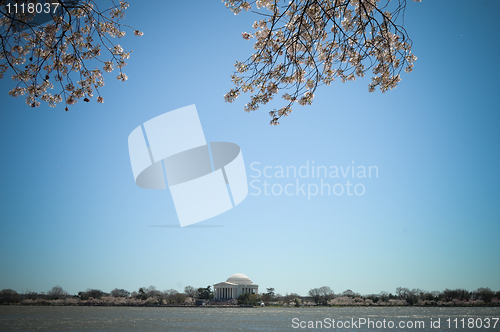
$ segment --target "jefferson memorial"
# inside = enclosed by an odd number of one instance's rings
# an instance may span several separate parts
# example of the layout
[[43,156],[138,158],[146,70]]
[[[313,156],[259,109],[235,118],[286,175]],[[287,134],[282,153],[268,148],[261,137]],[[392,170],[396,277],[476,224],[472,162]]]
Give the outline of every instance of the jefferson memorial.
[[240,273],[236,273],[229,277],[225,282],[221,282],[214,285],[214,299],[220,300],[223,299],[237,299],[242,294],[248,293],[252,294],[258,294],[258,285],[253,283],[246,275]]

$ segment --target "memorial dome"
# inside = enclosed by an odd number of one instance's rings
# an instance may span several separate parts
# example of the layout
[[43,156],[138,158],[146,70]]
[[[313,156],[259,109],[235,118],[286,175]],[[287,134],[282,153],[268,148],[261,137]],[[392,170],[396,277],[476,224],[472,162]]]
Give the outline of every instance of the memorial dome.
[[240,285],[252,285],[253,283],[247,276],[241,273],[238,273],[234,274],[227,279],[227,282],[229,282]]

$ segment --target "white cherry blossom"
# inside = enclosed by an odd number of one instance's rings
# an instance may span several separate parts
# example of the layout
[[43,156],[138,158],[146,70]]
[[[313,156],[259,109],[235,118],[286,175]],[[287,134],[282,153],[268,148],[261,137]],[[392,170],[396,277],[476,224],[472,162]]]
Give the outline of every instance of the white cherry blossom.
[[[74,105],[80,98],[87,102],[97,93],[97,102],[102,103],[105,101],[98,91],[104,84],[101,68],[89,68],[87,64],[93,59],[102,63],[102,70],[108,74],[116,68],[119,72],[117,79],[124,81],[129,78],[122,72],[131,51],[125,51],[121,45],[113,43],[112,38],[120,38],[126,35],[123,28],[131,28],[135,36],[142,36],[143,32],[134,29],[120,22],[125,16],[125,10],[130,6],[127,2],[119,0],[119,2],[107,1],[111,8],[99,9],[94,0],[80,0],[76,5],[60,0],[51,1],[51,5],[57,4],[60,10],[51,11],[52,20],[39,26],[31,23],[37,13],[8,13],[6,3],[29,6],[27,4],[46,3],[41,0],[0,0],[0,8],[3,16],[0,20],[0,79],[11,69],[11,77],[17,84],[8,94],[14,97],[26,95],[26,103],[32,107],[40,106],[40,101],[47,102],[51,108],[64,101],[68,111],[68,105]],[[54,94],[50,93],[54,88],[54,81],[60,90]],[[98,4],[105,5],[105,1]]]
[[[263,19],[253,22],[254,33],[243,32],[242,37],[246,40],[254,39],[255,53],[242,62],[235,62],[235,72],[231,77],[234,87],[224,96],[225,102],[233,102],[243,91],[252,93],[250,100],[243,109],[248,112],[257,110],[260,105],[265,105],[282,89],[282,98],[288,103],[284,107],[269,112],[273,126],[279,124],[279,119],[290,114],[293,104],[309,105],[313,102],[315,89],[321,84],[330,85],[337,77],[341,82],[353,81],[371,71],[372,77],[367,89],[371,92],[378,88],[383,92],[394,89],[401,80],[400,71],[411,72],[417,58],[411,52],[412,43],[405,29],[400,25],[406,6],[406,0],[277,0],[258,0],[254,2],[255,8],[248,2],[243,0],[221,0],[235,14],[251,10],[256,11]],[[291,93],[283,92],[291,89]]]

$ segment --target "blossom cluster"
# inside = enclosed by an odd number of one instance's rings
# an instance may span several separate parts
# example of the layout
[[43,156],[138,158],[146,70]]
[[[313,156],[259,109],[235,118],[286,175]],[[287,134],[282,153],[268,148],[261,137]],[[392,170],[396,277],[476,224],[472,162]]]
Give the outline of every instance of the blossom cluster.
[[[231,77],[235,86],[224,96],[225,102],[233,102],[243,91],[252,93],[250,100],[245,107],[245,111],[250,112],[271,101],[280,89],[291,89],[291,93],[283,93],[281,97],[287,101],[286,106],[270,112],[271,124],[277,125],[281,117],[290,114],[293,104],[309,105],[313,102],[315,89],[322,84],[329,85],[337,78],[343,82],[356,80],[370,70],[373,75],[368,88],[371,92],[378,88],[383,92],[394,89],[401,80],[400,73],[403,69],[407,72],[411,72],[416,58],[411,51],[412,43],[403,27],[396,23],[404,14],[406,0],[295,0],[287,1],[283,4],[278,0],[258,0],[254,3],[258,12],[264,19],[253,22],[254,33],[243,32],[242,37],[246,40],[255,39],[254,48],[255,52],[245,62],[235,62],[235,72]],[[229,9],[235,14],[252,9],[252,5],[245,0],[222,0]]]
[[[132,28],[119,22],[124,16],[129,3],[121,0],[116,4],[112,1],[111,8],[101,11],[92,0],[67,1],[59,0],[14,0],[17,5],[32,3],[47,3],[58,4],[44,24],[38,25],[34,20],[37,13],[22,12],[11,13],[6,10],[6,5],[13,0],[0,0],[0,10],[3,15],[0,21],[0,79],[10,68],[13,72],[11,78],[18,83],[8,94],[14,97],[26,95],[26,103],[32,107],[39,107],[42,101],[53,107],[62,102],[66,104],[66,110],[80,99],[88,103],[96,92],[98,103],[103,103],[104,99],[98,91],[105,84],[102,72],[111,73],[116,67],[119,71],[118,80],[125,81],[128,77],[121,71],[131,54],[112,42],[112,38],[125,36],[124,27]],[[55,84],[60,87],[56,93],[51,93]],[[91,69],[89,63],[103,66]],[[143,36],[142,32],[135,30],[134,35]]]

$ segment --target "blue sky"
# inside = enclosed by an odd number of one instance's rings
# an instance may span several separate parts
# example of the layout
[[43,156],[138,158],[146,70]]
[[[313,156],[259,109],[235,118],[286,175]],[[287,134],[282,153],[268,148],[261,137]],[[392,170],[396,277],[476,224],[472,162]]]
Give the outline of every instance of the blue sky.
[[[364,294],[393,291],[398,287],[419,288],[430,291],[456,287],[472,290],[485,286],[500,291],[500,214],[498,202],[500,197],[500,119],[498,94],[500,25],[495,15],[500,9],[499,1],[425,1],[421,3],[408,2],[404,25],[414,43],[413,52],[418,57],[412,74],[404,74],[398,88],[386,93],[368,93],[369,78],[318,88],[313,106],[299,107],[277,127],[269,126],[268,108],[248,114],[242,110],[249,97],[243,95],[233,104],[224,103],[223,96],[231,87],[230,77],[235,60],[244,60],[252,52],[252,43],[241,39],[241,32],[250,30],[255,17],[250,12],[235,16],[219,1],[200,1],[196,3],[157,1],[147,4],[132,0],[124,22],[144,32],[144,37],[134,37],[131,32],[117,43],[133,52],[124,71],[130,80],[117,82],[115,73],[105,75],[104,104],[78,102],[66,113],[63,107],[29,109],[22,98],[11,98],[7,93],[13,83],[7,78],[0,81],[0,237],[0,289],[47,291],[57,284],[72,294],[92,287],[109,292],[116,287],[133,291],[143,286],[182,290],[186,286],[204,287],[224,280],[236,272],[247,274],[264,291],[267,286],[282,294],[293,292],[306,295],[309,289],[326,285],[338,293],[348,289]],[[249,182],[256,179],[283,187],[297,179],[255,178],[254,168],[313,165],[378,167],[378,177],[322,179],[331,184],[363,184],[364,195],[318,195],[309,199],[302,195],[254,195],[254,188],[240,206],[200,224],[218,227],[150,227],[154,225],[179,225],[169,190],[145,190],[134,184],[126,140],[133,129],[155,116],[195,103],[207,141],[235,142],[241,147]],[[298,179],[318,184],[321,179]]]

